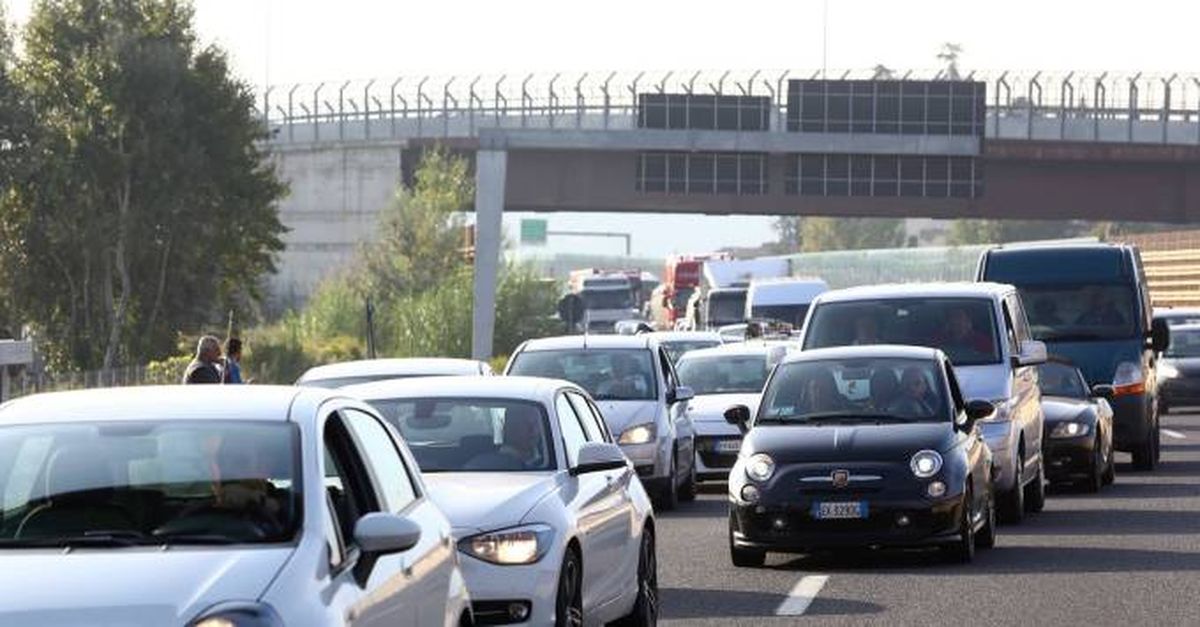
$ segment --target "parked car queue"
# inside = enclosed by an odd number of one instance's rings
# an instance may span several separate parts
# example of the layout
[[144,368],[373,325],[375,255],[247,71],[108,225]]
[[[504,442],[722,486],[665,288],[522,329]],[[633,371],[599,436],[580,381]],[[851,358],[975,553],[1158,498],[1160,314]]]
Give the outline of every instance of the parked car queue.
[[[5,570],[22,581],[0,589],[29,590],[29,572],[47,582],[1,605],[0,614],[54,626],[88,623],[219,625],[392,624],[655,624],[658,612],[655,511],[694,497],[696,481],[725,473],[705,459],[704,432],[689,363],[710,357],[729,382],[748,379],[720,413],[719,451],[738,451],[728,472],[730,558],[736,566],[760,566],[769,551],[804,552],[853,546],[931,546],[958,562],[995,543],[998,512],[1013,522],[1040,507],[1045,480],[1075,482],[1089,490],[1113,481],[1113,452],[1121,433],[1114,404],[1123,394],[1153,398],[1156,373],[1117,372],[1113,381],[1093,383],[1076,364],[1048,357],[1025,317],[1021,288],[978,284],[863,289],[826,293],[812,305],[799,341],[705,349],[676,363],[654,337],[578,337],[529,341],[515,352],[502,378],[477,363],[443,364],[466,376],[421,378],[421,368],[396,368],[397,380],[370,362],[305,375],[299,387],[161,388],[87,391],[33,396],[0,407],[0,483],[5,500],[0,521],[0,547],[29,567]],[[1118,305],[1147,319],[1131,326],[1147,350],[1161,352],[1163,335],[1149,324],[1148,298]],[[154,613],[112,601],[132,591],[159,599]],[[1154,440],[1144,435],[1134,454],[1158,459]],[[874,315],[874,324],[840,309],[850,303]],[[706,382],[701,397],[730,391]],[[64,582],[79,594],[57,595]],[[965,328],[965,345],[950,341]]]

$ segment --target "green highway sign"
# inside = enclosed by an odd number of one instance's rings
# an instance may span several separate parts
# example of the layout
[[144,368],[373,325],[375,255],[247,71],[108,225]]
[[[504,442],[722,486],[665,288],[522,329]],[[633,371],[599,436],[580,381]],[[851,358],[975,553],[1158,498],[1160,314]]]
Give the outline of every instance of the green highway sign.
[[548,221],[544,219],[522,219],[520,223],[520,243],[524,245],[545,245],[547,240],[547,227]]

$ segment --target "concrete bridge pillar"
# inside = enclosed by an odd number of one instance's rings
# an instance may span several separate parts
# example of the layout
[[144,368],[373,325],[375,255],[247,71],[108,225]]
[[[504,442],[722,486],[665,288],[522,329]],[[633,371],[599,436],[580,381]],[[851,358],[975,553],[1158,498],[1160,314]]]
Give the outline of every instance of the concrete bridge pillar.
[[503,209],[506,190],[507,150],[482,149],[477,151],[475,167],[476,175],[475,206],[476,219],[474,269],[472,353],[474,359],[486,360],[492,356],[494,336],[496,300],[500,254]]

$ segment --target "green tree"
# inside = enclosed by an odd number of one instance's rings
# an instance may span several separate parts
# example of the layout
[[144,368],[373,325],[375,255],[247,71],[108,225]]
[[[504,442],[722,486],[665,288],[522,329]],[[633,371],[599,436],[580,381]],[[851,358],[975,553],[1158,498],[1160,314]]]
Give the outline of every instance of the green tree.
[[803,242],[802,238],[803,234],[802,226],[804,218],[797,216],[780,216],[773,221],[773,227],[777,235],[776,246],[780,253],[793,253],[801,250]]
[[876,218],[846,218],[815,217],[804,219],[801,226],[802,251],[807,252],[816,252],[834,250],[850,250],[900,247],[904,244],[904,236],[903,221],[898,219]]
[[5,204],[0,224],[8,241],[20,244],[4,249],[2,266],[22,316],[33,322],[48,340],[52,363],[83,368],[110,367],[122,361],[145,361],[170,353],[179,329],[214,322],[231,306],[243,311],[261,298],[260,277],[274,270],[274,256],[282,247],[276,203],[286,192],[259,143],[266,131],[252,113],[253,95],[248,85],[232,76],[224,53],[215,47],[199,48],[193,31],[191,4],[170,0],[47,0],[37,3],[24,32],[25,51],[18,64],[18,82],[36,106],[38,128],[28,164],[32,175],[16,186],[16,202]]
[[466,160],[439,148],[424,153],[416,170],[412,187],[400,187],[392,203],[383,214],[377,239],[361,249],[365,293],[380,302],[392,301],[433,288],[448,275],[467,265],[461,251],[464,220],[462,213],[472,206],[474,186]]
[[950,245],[967,245],[1070,238],[1089,234],[1087,224],[1079,221],[1031,220],[983,220],[962,219],[953,221],[947,238]]

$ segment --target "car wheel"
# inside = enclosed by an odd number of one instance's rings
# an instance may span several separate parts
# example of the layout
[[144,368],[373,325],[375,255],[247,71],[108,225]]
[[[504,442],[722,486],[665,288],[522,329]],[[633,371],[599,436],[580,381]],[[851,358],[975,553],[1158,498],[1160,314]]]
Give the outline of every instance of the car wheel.
[[687,502],[695,501],[697,491],[696,466],[694,453],[692,457],[692,462],[688,473],[688,477],[681,489],[679,495],[679,500]]
[[1135,449],[1132,453],[1133,465],[1136,470],[1143,471],[1152,471],[1155,467],[1157,461],[1155,451],[1157,447],[1157,440],[1158,428],[1156,419],[1152,426],[1152,432],[1147,435],[1144,442]]
[[1023,456],[1019,456],[1015,464],[1017,476],[1014,480],[1014,487],[1001,495],[1001,508],[1000,512],[1002,521],[1009,524],[1018,524],[1022,522],[1025,514],[1025,492],[1019,480],[1019,470]]
[[1046,486],[1044,468],[1041,461],[1039,463],[1036,478],[1025,486],[1028,493],[1025,498],[1027,510],[1031,512],[1040,512],[1044,509],[1046,498],[1045,490]]
[[1112,485],[1115,481],[1115,452],[1110,446],[1107,457],[1107,464],[1103,476],[1103,481],[1104,485]]
[[1094,446],[1092,463],[1089,469],[1087,477],[1082,484],[1083,489],[1090,493],[1098,493],[1104,484],[1104,477],[1107,471],[1104,456],[1102,438],[1098,434]]
[[582,627],[583,623],[582,596],[582,569],[581,560],[574,549],[568,549],[564,557],[560,572],[556,603],[555,622],[556,627]]
[[977,547],[988,549],[994,547],[996,538],[996,505],[994,492],[989,490],[987,509],[985,516],[985,525],[978,533],[975,540]]
[[657,624],[659,605],[659,594],[657,578],[657,566],[654,536],[650,528],[645,528],[643,534],[639,556],[637,579],[638,592],[633,609],[630,614],[620,620],[616,624],[622,627],[649,627]]
[[677,508],[679,501],[679,492],[677,468],[677,461],[673,453],[670,462],[670,471],[664,485],[661,490],[659,497],[658,508],[665,511],[673,510]]
[[736,567],[745,568],[760,568],[765,564],[766,551],[753,549],[741,548],[734,545],[733,538],[733,523],[732,519],[733,515],[731,511],[729,525],[729,546],[732,564]]
[[976,545],[976,538],[972,521],[971,506],[973,499],[973,492],[969,486],[964,495],[960,524],[961,531],[960,539],[943,547],[947,560],[956,563],[970,563],[974,557]]

